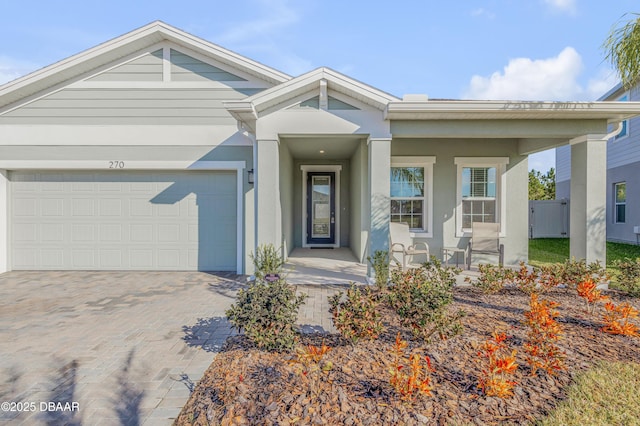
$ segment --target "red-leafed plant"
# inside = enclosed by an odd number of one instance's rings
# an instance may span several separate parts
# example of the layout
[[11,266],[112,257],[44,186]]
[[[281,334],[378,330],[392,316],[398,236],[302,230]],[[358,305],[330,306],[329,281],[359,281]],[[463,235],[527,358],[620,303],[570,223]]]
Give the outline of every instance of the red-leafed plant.
[[558,371],[566,368],[564,364],[565,353],[557,346],[556,342],[559,341],[563,332],[561,326],[556,320],[559,315],[556,309],[559,305],[557,303],[547,300],[538,300],[538,294],[532,294],[530,301],[530,310],[524,312],[525,318],[524,324],[528,327],[527,336],[527,340],[523,346],[526,354],[527,354],[526,361],[532,369],[532,375],[536,374],[538,368],[543,370],[552,375]]
[[587,311],[589,314],[593,314],[595,310],[597,302],[608,300],[608,297],[601,294],[601,291],[597,289],[597,285],[592,278],[586,278],[578,283],[576,288],[578,295],[584,299],[586,304]]
[[481,373],[478,379],[478,386],[486,396],[494,396],[502,398],[512,397],[513,393],[513,388],[517,383],[508,378],[514,375],[518,367],[516,360],[516,350],[509,351],[506,342],[507,338],[506,334],[502,333],[494,332],[491,339],[484,342],[480,350],[477,354],[482,365],[481,369]]
[[422,357],[418,354],[414,353],[407,357],[405,353],[408,343],[400,338],[400,333],[398,333],[392,351],[394,357],[391,366],[389,367],[390,379],[390,384],[403,401],[409,402],[413,401],[418,394],[427,396],[431,396],[433,387],[431,378],[429,374],[434,371],[429,356]]
[[629,320],[638,317],[638,310],[634,308],[627,302],[621,304],[617,306],[610,302],[609,302],[604,305],[605,311],[604,318],[605,325],[602,329],[605,333],[630,336],[640,336],[639,327]]

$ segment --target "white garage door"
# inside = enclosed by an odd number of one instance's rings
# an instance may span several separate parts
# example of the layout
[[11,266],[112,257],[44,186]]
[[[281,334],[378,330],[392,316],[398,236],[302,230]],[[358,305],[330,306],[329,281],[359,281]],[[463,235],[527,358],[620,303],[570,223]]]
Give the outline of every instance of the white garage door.
[[236,172],[119,172],[12,172],[10,176],[11,186],[11,262],[14,270],[172,270],[236,271]]

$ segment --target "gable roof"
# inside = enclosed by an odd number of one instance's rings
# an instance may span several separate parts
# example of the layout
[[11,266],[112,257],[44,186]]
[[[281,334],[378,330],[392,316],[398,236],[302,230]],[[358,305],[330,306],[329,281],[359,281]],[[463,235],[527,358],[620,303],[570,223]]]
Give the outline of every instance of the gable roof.
[[287,100],[319,88],[322,81],[326,82],[328,89],[338,92],[383,111],[389,102],[400,101],[399,98],[326,67],[321,67],[240,101],[233,101],[225,102],[224,105],[233,116],[240,121],[245,122],[256,120],[260,113]]
[[278,84],[290,80],[291,76],[216,45],[205,40],[182,31],[161,21],[156,21],[142,27],[29,74],[0,86],[0,107],[47,89],[65,81],[83,74],[103,65],[141,50],[152,45],[165,41],[171,41],[179,46],[183,46],[248,73],[273,84]]

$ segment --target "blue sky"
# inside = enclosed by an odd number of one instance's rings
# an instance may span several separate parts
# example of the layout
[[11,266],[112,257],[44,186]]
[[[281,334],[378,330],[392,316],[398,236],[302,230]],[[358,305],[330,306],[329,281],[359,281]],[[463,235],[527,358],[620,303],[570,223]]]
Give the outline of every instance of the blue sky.
[[[293,75],[297,75],[320,66],[328,66],[397,96],[409,93],[424,93],[433,98],[548,100],[595,100],[617,82],[615,74],[605,62],[601,45],[612,25],[629,12],[640,12],[637,0],[398,0],[394,1],[316,0],[153,1],[64,1],[0,0],[0,84],[159,19],[181,29]],[[549,152],[530,157],[530,168],[545,170],[553,166],[554,154]]]

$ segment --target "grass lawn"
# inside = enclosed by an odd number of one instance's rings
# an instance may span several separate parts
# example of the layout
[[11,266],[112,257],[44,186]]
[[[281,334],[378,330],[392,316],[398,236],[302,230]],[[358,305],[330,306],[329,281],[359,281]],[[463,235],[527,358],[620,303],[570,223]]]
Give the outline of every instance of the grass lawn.
[[[541,266],[554,263],[562,263],[569,258],[569,239],[565,238],[559,239],[554,239],[549,238],[545,239],[529,239],[529,263],[533,266]],[[612,264],[617,260],[622,260],[626,258],[635,259],[640,257],[640,246],[636,245],[607,242],[607,262],[606,266],[614,281],[616,280],[616,274],[619,270]]]
[[537,423],[543,426],[596,425],[636,425],[640,424],[639,412],[640,414],[640,369],[638,364],[632,363],[610,362],[601,362],[597,366],[578,376],[575,383],[569,387],[567,399],[563,401],[544,419]]
[[[569,389],[567,399],[563,401],[546,417],[535,424],[547,426],[597,424],[620,424],[639,425],[640,400],[637,396],[640,392],[640,366],[635,363],[604,362],[578,376],[575,383]],[[565,262],[569,257],[569,239],[531,239],[529,243],[529,263],[534,266]],[[614,288],[618,270],[613,264],[617,260],[640,258],[640,246],[627,244],[607,242],[607,271],[611,274]]]

